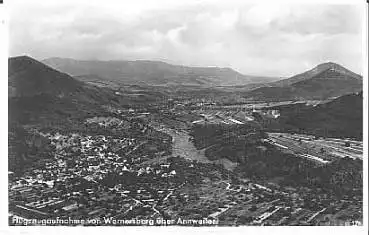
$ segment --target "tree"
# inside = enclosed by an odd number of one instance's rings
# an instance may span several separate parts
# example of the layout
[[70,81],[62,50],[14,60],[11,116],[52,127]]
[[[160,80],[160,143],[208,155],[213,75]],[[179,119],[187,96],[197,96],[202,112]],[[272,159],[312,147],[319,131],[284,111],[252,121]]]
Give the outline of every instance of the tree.
[[250,209],[248,210],[251,211],[256,211],[257,210],[257,206],[256,205],[252,205]]

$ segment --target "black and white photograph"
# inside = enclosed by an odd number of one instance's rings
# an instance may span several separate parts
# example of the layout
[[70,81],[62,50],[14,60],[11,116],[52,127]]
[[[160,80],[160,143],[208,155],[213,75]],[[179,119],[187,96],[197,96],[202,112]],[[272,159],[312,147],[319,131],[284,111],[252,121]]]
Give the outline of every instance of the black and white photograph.
[[14,0],[5,2],[8,45],[6,51],[7,85],[7,159],[4,153],[4,183],[7,193],[5,213],[7,227],[133,227],[206,227],[215,229],[219,227],[298,226],[334,226],[357,227],[367,233],[367,207],[367,86],[367,3],[358,1],[340,3],[326,2],[267,2],[200,0],[178,1],[161,0],[153,1],[80,1]]

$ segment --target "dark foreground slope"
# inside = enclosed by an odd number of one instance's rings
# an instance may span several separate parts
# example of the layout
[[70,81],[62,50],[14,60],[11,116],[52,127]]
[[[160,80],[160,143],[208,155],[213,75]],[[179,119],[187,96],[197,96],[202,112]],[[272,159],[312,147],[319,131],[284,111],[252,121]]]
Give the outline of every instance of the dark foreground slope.
[[354,160],[350,158],[339,158],[328,164],[324,165],[318,166],[304,159],[293,156],[282,152],[271,146],[267,146],[267,150],[261,155],[246,155],[243,161],[239,165],[236,170],[242,176],[263,182],[277,184],[281,187],[291,186],[296,188],[303,187],[307,187],[316,192],[321,191],[335,196],[339,198],[343,196],[362,196],[363,172],[362,161],[358,159]]
[[363,100],[362,91],[360,93],[345,95],[327,103],[318,105],[314,107],[303,104],[299,104],[280,106],[272,108],[280,110],[281,115],[276,122],[272,122],[265,127],[270,130],[287,131],[291,131],[314,134],[319,136],[336,137],[350,137],[362,140],[363,128]]

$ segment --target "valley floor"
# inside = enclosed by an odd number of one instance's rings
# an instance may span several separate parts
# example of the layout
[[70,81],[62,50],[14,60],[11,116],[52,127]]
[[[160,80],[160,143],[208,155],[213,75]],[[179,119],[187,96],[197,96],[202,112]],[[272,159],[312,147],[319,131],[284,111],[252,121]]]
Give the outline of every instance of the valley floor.
[[[54,150],[50,153],[52,157],[44,160],[29,169],[21,176],[10,176],[9,189],[10,212],[9,225],[16,225],[37,222],[47,218],[73,218],[80,221],[87,218],[94,219],[83,225],[111,225],[108,219],[118,220],[153,221],[153,225],[164,225],[160,221],[164,218],[170,225],[192,225],[177,221],[187,220],[206,221],[204,225],[215,226],[264,225],[342,225],[362,224],[362,198],[356,194],[350,196],[337,196],[328,192],[304,186],[292,187],[278,183],[282,180],[250,179],[239,174],[240,163],[224,157],[210,160],[206,155],[206,151],[215,147],[232,146],[232,140],[221,145],[209,143],[209,146],[197,150],[195,137],[189,133],[195,113],[199,115],[200,111],[187,113],[191,118],[183,122],[183,110],[171,118],[168,114],[161,116],[136,113],[120,114],[122,118],[97,117],[88,120],[88,125],[98,124],[99,128],[119,130],[135,130],[135,136],[129,131],[128,136],[105,134],[91,135],[80,133],[67,134],[53,133],[38,133],[50,140]],[[254,141],[256,148],[263,152],[263,142],[305,158],[309,161],[327,164],[334,158],[348,156],[360,158],[362,151],[362,143],[350,140],[326,139],[315,139],[309,136],[284,133],[268,133],[268,137],[255,142],[255,130],[249,133],[244,133],[230,136],[238,141]],[[223,123],[227,125],[239,125],[236,123]],[[324,148],[324,154],[320,154],[320,148]],[[141,118],[140,122],[127,120],[136,120]],[[28,219],[39,219],[32,222]]]

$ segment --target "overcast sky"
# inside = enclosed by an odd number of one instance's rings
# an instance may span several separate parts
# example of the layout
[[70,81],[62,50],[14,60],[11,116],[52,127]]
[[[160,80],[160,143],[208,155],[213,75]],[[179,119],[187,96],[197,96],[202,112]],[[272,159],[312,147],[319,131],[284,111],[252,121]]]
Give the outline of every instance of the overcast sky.
[[305,71],[320,63],[330,61],[339,63],[357,73],[362,73],[362,12],[360,8],[364,5],[273,5],[269,4],[255,5],[248,3],[191,0],[183,1],[164,0],[152,2],[140,0],[111,4],[107,0],[76,4],[69,0],[59,1],[18,1],[10,8],[9,23],[9,56],[26,55],[39,59],[51,57],[65,57],[79,59],[120,60],[134,60],[139,59],[160,60],[176,64],[196,66],[211,66],[230,67],[244,74],[276,76],[288,76]]

